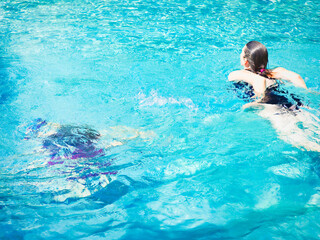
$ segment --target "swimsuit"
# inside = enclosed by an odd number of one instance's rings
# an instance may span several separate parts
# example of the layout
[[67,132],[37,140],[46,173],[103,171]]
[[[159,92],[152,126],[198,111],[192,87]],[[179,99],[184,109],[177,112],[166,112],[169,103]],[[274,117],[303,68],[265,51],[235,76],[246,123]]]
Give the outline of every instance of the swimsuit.
[[[260,103],[271,104],[279,105],[285,108],[293,110],[303,105],[301,100],[297,95],[290,93],[285,89],[278,83],[277,83],[266,88],[265,92],[264,93],[264,97],[259,101]],[[253,87],[247,83],[245,82],[233,82],[234,87],[230,89],[232,90],[236,93],[237,97],[241,98],[242,99],[246,102],[253,102],[255,94],[254,95]]]
[[292,93],[290,93],[286,90],[282,88],[279,84],[275,84],[277,85],[272,85],[268,87],[265,91],[264,96],[261,100],[260,102],[262,103],[271,104],[275,104],[280,105],[283,107],[294,110],[303,105],[301,99],[296,95]]

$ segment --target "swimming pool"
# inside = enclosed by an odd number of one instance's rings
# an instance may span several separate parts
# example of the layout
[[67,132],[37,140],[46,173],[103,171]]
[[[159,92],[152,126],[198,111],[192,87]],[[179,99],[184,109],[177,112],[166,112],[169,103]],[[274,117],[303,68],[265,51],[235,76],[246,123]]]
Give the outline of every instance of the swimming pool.
[[[295,0],[289,3],[281,0],[223,1],[182,1],[42,0],[15,0],[0,2],[0,110],[1,122],[0,201],[0,239],[249,239],[320,239],[319,213],[320,201],[320,177],[319,154],[298,149],[281,140],[269,122],[253,112],[240,109],[244,102],[233,94],[226,79],[230,71],[239,68],[239,55],[242,47],[249,40],[259,40],[268,47],[271,67],[281,66],[299,72],[311,90],[320,92],[319,85],[320,50],[319,45],[320,8],[316,1]],[[91,129],[105,136],[95,143],[96,149],[104,149],[103,153],[80,158],[62,156],[63,160],[55,158],[43,149],[45,136],[26,139],[26,132],[36,118],[51,123],[78,129]],[[301,91],[301,95],[319,118],[320,95]],[[66,130],[63,136],[70,136]]]

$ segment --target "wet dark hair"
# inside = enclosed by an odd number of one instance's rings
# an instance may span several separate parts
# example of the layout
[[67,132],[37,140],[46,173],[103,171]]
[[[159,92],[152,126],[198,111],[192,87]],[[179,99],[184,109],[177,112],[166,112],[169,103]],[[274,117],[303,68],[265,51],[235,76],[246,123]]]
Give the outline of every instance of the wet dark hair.
[[257,41],[250,41],[245,45],[244,52],[244,57],[248,60],[249,64],[250,67],[252,71],[263,76],[267,77],[269,72],[266,68],[267,68],[268,60],[268,52],[266,47],[261,43]]
[[80,126],[64,125],[59,128],[56,133],[50,135],[46,137],[43,141],[43,148],[47,150],[50,153],[51,159],[59,159],[62,157],[69,159],[86,158],[91,158],[97,156],[101,156],[104,154],[104,150],[100,149],[96,145],[100,136],[99,132],[86,126]]

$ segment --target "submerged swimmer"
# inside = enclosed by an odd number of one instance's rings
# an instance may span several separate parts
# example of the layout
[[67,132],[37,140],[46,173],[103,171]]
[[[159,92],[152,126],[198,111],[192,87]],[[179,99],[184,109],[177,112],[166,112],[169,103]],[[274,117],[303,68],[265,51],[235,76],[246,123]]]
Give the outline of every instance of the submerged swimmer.
[[[27,129],[25,139],[36,138],[42,140],[42,149],[49,153],[51,160],[69,159],[88,158],[92,158],[98,156],[102,156],[104,153],[104,149],[97,147],[97,142],[101,136],[99,132],[91,128],[84,126],[61,125],[47,122],[47,121],[40,119],[36,119]],[[49,164],[54,164],[50,160]]]
[[[110,127],[109,129],[98,132],[98,131],[87,126],[64,125],[48,122],[40,118],[37,119],[27,128],[25,140],[32,139],[42,140],[41,149],[49,154],[51,160],[69,159],[90,158],[102,156],[105,154],[105,150],[111,147],[122,145],[127,141],[139,137],[145,139],[151,136],[153,132],[144,132],[131,128],[122,126]],[[55,162],[50,161],[49,163],[54,164]]]
[[[43,181],[34,183],[34,185],[39,192],[48,192],[48,188],[53,195],[53,200],[62,202],[68,199],[91,196],[106,186],[115,179],[117,172],[111,163],[116,159],[115,154],[109,154],[107,152],[110,148],[126,144],[129,140],[138,139],[147,140],[154,136],[153,132],[149,131],[143,131],[123,126],[110,127],[100,131],[98,131],[86,125],[62,125],[44,120],[40,118],[33,121],[26,129],[25,140],[34,141],[38,147],[30,153],[26,153],[22,155],[40,155],[40,159],[38,158],[33,159],[26,168],[27,171],[37,170],[37,175],[41,173],[40,169],[44,166],[51,166],[48,168],[43,169],[44,173]],[[57,173],[63,176],[58,178]],[[110,157],[103,157],[107,154]],[[28,183],[33,184],[33,182]]]
[[297,147],[312,151],[316,151],[320,152],[320,142],[317,138],[320,128],[319,123],[319,119],[315,116],[301,108],[303,105],[301,100],[298,96],[287,91],[281,86],[289,82],[300,88],[307,89],[306,83],[299,74],[280,67],[273,69],[267,69],[268,59],[268,52],[265,46],[259,42],[255,41],[250,41],[244,47],[240,55],[240,62],[244,69],[231,72],[228,77],[229,81],[235,82],[237,88],[242,87],[246,87],[246,94],[251,102],[244,105],[244,108],[253,107],[257,106],[261,108],[259,115],[269,120],[278,133],[280,138]]

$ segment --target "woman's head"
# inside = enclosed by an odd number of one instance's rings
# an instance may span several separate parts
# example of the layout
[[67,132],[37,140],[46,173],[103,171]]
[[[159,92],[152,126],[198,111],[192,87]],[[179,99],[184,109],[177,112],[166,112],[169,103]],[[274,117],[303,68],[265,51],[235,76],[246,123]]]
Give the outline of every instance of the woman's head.
[[268,63],[268,52],[265,46],[259,42],[255,41],[249,41],[244,47],[240,56],[241,64],[247,69],[249,69],[253,71],[259,73],[261,70],[266,68]]

